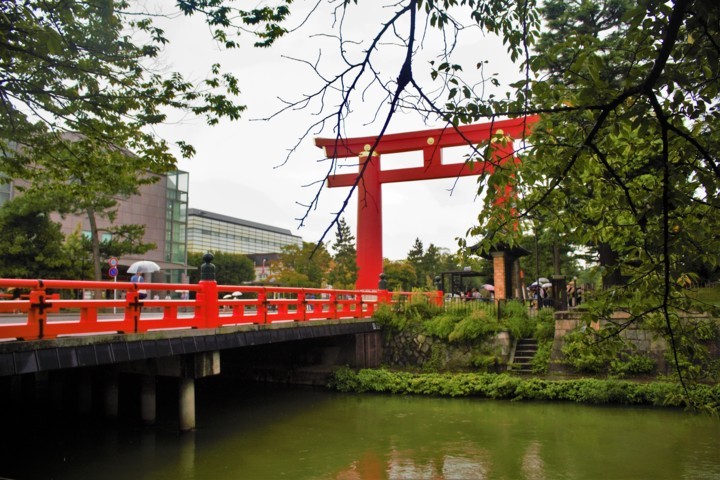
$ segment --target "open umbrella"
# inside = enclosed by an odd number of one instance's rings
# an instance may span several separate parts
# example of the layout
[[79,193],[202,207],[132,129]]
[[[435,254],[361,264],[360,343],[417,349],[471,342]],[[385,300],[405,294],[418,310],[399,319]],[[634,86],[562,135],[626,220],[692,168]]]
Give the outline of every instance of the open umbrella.
[[494,291],[495,289],[493,285],[489,284],[486,284],[482,286],[482,288],[488,291]]
[[236,298],[241,296],[243,295],[242,292],[238,291],[234,291],[231,295],[231,296]]
[[552,284],[548,282],[549,283],[543,283],[542,286],[544,288],[551,288],[552,286]]
[[138,273],[150,273],[155,272],[160,270],[160,267],[156,262],[145,260],[135,262],[128,268],[127,272],[135,274]]
[[230,299],[234,297],[230,294],[227,294],[222,297],[224,299]]

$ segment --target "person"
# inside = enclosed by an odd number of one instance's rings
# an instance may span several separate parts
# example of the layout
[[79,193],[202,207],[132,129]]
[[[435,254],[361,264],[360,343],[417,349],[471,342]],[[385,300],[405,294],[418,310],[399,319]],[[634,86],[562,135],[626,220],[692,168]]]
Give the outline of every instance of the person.
[[575,285],[576,280],[573,280],[567,284],[566,290],[567,294],[568,304],[571,308],[577,306],[577,301]]
[[[130,278],[131,282],[136,283],[142,283],[144,282],[144,278],[142,273],[136,273]],[[147,292],[144,290],[139,290],[139,298],[144,300],[147,296]]]
[[545,307],[547,298],[548,297],[547,292],[543,287],[539,286],[535,286],[535,295],[534,295],[536,303],[536,308],[539,309]]

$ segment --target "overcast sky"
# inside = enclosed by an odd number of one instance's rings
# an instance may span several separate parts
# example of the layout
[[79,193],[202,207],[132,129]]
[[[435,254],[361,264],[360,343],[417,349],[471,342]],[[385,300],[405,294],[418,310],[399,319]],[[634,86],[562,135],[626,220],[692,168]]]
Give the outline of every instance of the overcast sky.
[[[316,34],[330,32],[332,18],[328,12],[318,12],[312,20],[270,49],[254,49],[249,46],[225,53],[209,40],[208,30],[199,19],[177,18],[164,25],[171,42],[161,60],[168,69],[181,70],[191,81],[204,78],[212,63],[218,62],[240,79],[240,101],[248,107],[242,120],[209,127],[201,120],[184,120],[157,131],[169,140],[181,138],[194,145],[198,153],[191,160],[180,160],[179,168],[190,173],[189,206],[287,229],[311,243],[319,240],[348,195],[349,188],[323,189],[318,207],[309,213],[302,226],[299,219],[307,213],[305,207],[314,197],[327,169],[322,150],[314,146],[314,137],[335,137],[330,124],[321,131],[315,130],[298,145],[298,140],[318,117],[316,106],[287,112],[266,121],[258,120],[272,115],[283,107],[281,99],[296,100],[318,87],[318,77],[308,66],[284,57],[300,58],[314,62],[321,51],[321,67],[326,74],[336,73],[343,66],[337,59],[337,44],[327,37]],[[404,258],[417,237],[427,246],[431,243],[454,252],[457,248],[456,237],[463,237],[476,218],[482,203],[476,197],[476,177],[383,185],[383,255],[394,260]],[[500,43],[480,37],[476,30],[461,37],[459,53],[473,69],[482,56],[497,58],[499,67],[491,66],[491,72],[509,69]],[[377,135],[383,122],[374,115],[378,103],[370,92],[362,102],[357,99],[345,126],[345,135],[351,137]],[[391,14],[387,9],[371,12],[364,7],[353,9],[364,14],[353,15],[346,24],[347,34],[366,38],[377,31],[377,22]],[[443,127],[439,123],[424,124],[417,115],[397,115],[387,133]],[[418,153],[383,157],[382,169],[422,165],[422,154]],[[377,66],[396,79],[400,59],[388,53]],[[356,193],[351,199],[343,216],[355,234],[357,206]],[[419,62],[413,71],[418,79],[427,79],[427,68]],[[464,151],[445,153],[446,161],[462,161]],[[292,8],[304,8],[307,3],[301,2]],[[334,232],[326,241],[333,242]],[[288,160],[289,150],[296,148]],[[426,45],[434,41],[426,38]]]

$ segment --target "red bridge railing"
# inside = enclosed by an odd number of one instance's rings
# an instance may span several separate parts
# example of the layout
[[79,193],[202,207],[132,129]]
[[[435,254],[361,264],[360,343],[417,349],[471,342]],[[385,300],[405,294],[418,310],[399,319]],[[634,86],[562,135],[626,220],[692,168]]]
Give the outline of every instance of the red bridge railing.
[[[389,292],[385,290],[352,290],[218,285],[213,281],[202,281],[197,284],[133,283],[129,282],[8,279],[0,279],[0,289],[17,289],[24,292],[19,298],[0,300],[0,341],[26,341],[67,336],[110,334],[140,334],[153,331],[180,329],[207,329],[246,324],[266,324],[276,322],[301,322],[324,319],[368,319],[373,317],[378,305],[407,300],[410,296],[425,295],[433,302],[442,304],[441,292]],[[106,292],[106,299],[76,299],[77,293],[83,291]],[[147,292],[147,299],[140,299],[141,290]]]

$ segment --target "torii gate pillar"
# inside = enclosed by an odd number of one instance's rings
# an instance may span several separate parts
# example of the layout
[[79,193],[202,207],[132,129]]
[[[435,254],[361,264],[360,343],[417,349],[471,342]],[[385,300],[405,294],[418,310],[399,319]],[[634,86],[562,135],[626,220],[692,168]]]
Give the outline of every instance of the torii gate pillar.
[[[328,187],[358,187],[357,251],[358,277],[356,289],[376,289],[383,269],[382,238],[382,184],[398,182],[489,174],[507,161],[515,161],[512,139],[524,136],[529,126],[537,121],[537,115],[512,119],[471,125],[385,135],[381,137],[337,138],[315,138],[316,146],[324,148],[326,157],[331,159],[359,157],[360,171],[356,173],[332,175],[328,177]],[[473,164],[442,164],[442,149],[446,147],[479,145],[488,142],[493,142],[493,161],[478,161]],[[413,151],[423,151],[423,166],[389,170],[380,170],[380,154],[390,154]],[[508,185],[505,194],[512,190]]]
[[376,154],[370,155],[365,153],[360,155],[360,168],[364,170],[363,178],[358,185],[357,248],[357,263],[359,267],[358,279],[356,283],[356,289],[374,289],[378,287],[379,276],[383,270],[382,229],[382,186],[380,180],[380,156]]

